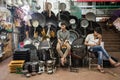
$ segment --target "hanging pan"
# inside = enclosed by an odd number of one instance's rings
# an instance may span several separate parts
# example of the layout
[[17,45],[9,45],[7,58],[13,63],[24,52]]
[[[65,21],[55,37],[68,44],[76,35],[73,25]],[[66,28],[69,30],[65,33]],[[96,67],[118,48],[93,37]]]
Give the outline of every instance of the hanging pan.
[[[68,28],[69,24],[69,16],[68,16],[64,14],[60,14],[60,19],[58,24],[62,22],[65,22]],[[59,17],[58,16],[58,18],[59,18]]]
[[89,21],[96,21],[96,15],[94,13],[90,12],[88,12],[85,17],[87,17],[85,18]]
[[71,16],[73,15],[69,16],[70,18],[69,23],[70,21],[70,25],[72,29],[76,29],[78,25],[78,20],[76,16]]
[[81,27],[86,28],[89,26],[89,21],[85,19],[82,19],[80,23]]
[[38,21],[40,26],[44,27],[45,25],[46,19],[45,21],[45,16],[37,12],[35,13],[34,13],[30,16],[32,16],[32,21],[36,21],[37,20]]
[[79,35],[77,31],[73,30],[69,30],[70,34],[69,43],[72,44],[75,39],[79,38]]

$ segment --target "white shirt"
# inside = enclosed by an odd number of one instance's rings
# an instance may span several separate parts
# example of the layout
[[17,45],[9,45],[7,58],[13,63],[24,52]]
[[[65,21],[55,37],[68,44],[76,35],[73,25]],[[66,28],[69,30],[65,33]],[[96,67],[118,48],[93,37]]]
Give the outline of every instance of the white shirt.
[[[87,40],[88,44],[97,44],[99,40],[100,39],[95,39],[94,36],[94,34],[91,34],[87,35],[87,36],[85,40],[86,42]],[[87,47],[90,48],[90,46]]]

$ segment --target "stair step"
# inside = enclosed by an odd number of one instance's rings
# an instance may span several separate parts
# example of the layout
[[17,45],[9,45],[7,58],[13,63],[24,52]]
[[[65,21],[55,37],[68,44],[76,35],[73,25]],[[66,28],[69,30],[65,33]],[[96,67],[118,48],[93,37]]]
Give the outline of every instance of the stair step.
[[119,32],[111,31],[106,31],[102,30],[103,35],[104,33],[107,34],[119,34]]
[[104,38],[104,36],[111,37],[109,36],[116,37],[120,37],[118,34],[114,34],[110,33],[112,34],[102,34]]
[[117,33],[110,31],[105,31],[107,32],[103,31],[101,32],[104,34],[117,34]]
[[120,40],[120,37],[116,37],[110,36],[104,36],[103,39],[115,39]]
[[103,37],[103,41],[106,42],[120,42],[120,39],[104,39]]
[[108,35],[119,36],[119,34],[117,33],[104,33],[101,35]]
[[111,34],[103,34],[102,36],[103,38],[108,37],[113,37],[120,38],[120,36],[119,35]]
[[103,38],[108,37],[113,37],[120,38],[120,36],[118,35],[108,34],[110,35],[103,35],[102,34]]
[[108,44],[110,45],[103,45],[106,47],[116,47],[114,48],[120,47],[120,45],[114,45]]
[[109,52],[120,52],[120,48],[110,47],[105,47],[105,49]]
[[106,31],[102,30],[102,33],[108,33],[119,34],[120,32],[110,31]]
[[109,44],[114,45],[120,45],[120,42],[113,42],[109,41],[111,42],[104,42],[104,45],[111,45]]
[[120,47],[109,46],[105,46],[106,49],[109,49],[109,51],[113,50],[116,51],[114,50],[120,51]]
[[110,49],[108,48],[112,49],[110,48],[115,48],[119,49],[120,52],[120,46],[118,45],[119,46],[115,45],[106,45],[103,47]]
[[119,61],[120,61],[120,52],[109,52],[110,56],[114,57],[115,58]]

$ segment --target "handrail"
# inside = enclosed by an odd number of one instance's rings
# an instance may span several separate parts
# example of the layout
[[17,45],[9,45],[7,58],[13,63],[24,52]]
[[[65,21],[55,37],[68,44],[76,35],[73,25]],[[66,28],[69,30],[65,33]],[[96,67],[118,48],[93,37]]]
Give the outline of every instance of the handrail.
[[116,5],[118,6],[114,5],[116,6],[112,5],[105,5],[107,6],[103,5],[98,5],[100,6],[78,6],[81,8],[120,8],[120,5]]

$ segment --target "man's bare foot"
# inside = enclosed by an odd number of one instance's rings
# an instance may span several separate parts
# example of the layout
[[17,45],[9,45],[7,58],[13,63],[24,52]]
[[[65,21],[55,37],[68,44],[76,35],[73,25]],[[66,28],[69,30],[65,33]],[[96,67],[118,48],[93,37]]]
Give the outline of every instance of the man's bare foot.
[[64,66],[65,59],[63,58],[61,58],[61,64]]
[[64,63],[68,62],[67,61],[66,57],[65,59],[64,57]]

